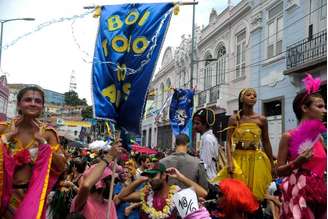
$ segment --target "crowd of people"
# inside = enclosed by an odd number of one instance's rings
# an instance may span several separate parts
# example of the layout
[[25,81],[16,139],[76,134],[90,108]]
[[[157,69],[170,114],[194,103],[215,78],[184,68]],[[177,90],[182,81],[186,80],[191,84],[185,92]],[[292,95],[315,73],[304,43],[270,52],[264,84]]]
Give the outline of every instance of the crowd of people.
[[14,120],[0,123],[0,218],[8,218],[91,219],[102,219],[106,218],[117,219],[170,219],[182,218],[173,199],[176,193],[187,188],[192,188],[198,198],[199,207],[184,217],[190,219],[225,218],[233,219],[272,218],[289,219],[293,218],[306,219],[317,219],[326,218],[327,198],[326,171],[326,143],[320,134],[326,133],[326,128],[323,119],[326,112],[324,99],[316,89],[308,89],[295,97],[293,107],[299,126],[282,134],[277,157],[272,154],[267,119],[253,110],[257,99],[255,89],[249,88],[240,91],[238,112],[229,119],[227,130],[227,143],[225,147],[219,144],[211,128],[215,120],[215,113],[209,109],[201,109],[193,114],[193,130],[201,135],[199,153],[195,154],[190,153],[190,138],[185,133],[175,136],[175,151],[169,154],[165,152],[152,155],[132,153],[122,144],[118,137],[108,150],[87,152],[78,148],[73,150],[61,145],[55,129],[38,120],[44,108],[44,92],[37,87],[28,87],[21,90],[17,96],[18,115]]

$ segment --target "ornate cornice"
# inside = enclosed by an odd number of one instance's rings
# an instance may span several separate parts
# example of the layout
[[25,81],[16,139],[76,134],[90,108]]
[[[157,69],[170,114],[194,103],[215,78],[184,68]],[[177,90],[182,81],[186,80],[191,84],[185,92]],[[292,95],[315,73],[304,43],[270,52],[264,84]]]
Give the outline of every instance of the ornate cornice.
[[256,13],[253,17],[252,15],[251,22],[251,32],[252,32],[258,29],[262,28],[263,18],[263,14],[261,10],[260,12]]

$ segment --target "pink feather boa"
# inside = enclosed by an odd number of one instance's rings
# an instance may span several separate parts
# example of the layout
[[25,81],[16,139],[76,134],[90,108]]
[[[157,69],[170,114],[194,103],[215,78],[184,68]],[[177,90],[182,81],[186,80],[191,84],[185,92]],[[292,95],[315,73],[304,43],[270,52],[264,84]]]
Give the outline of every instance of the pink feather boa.
[[301,123],[298,127],[291,132],[291,138],[290,143],[289,152],[292,157],[295,157],[302,153],[303,151],[307,149],[312,148],[313,144],[318,140],[322,133],[326,131],[326,127],[324,125],[320,120],[316,119],[312,119],[310,120],[306,120]]
[[209,213],[206,208],[203,207],[198,210],[186,216],[185,219],[209,219],[211,218]]

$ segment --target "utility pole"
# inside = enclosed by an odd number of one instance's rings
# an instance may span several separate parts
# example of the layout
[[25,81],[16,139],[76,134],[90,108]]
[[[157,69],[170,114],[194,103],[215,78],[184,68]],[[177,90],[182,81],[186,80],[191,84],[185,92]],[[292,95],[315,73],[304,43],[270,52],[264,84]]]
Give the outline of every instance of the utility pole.
[[0,69],[1,67],[1,63],[2,47],[3,31],[3,29],[4,23],[12,21],[22,20],[25,21],[33,21],[36,19],[34,18],[16,18],[12,19],[0,20]]
[[69,91],[76,91],[77,85],[76,81],[75,72],[73,69],[70,77]]
[[193,80],[194,64],[194,58],[195,42],[195,38],[194,40],[195,36],[195,4],[196,4],[195,0],[193,0],[194,4],[193,5],[193,14],[192,25],[192,29],[191,42],[192,40],[191,47],[191,61],[190,78],[190,89],[193,89]]
[[[194,67],[194,63],[195,57],[194,59],[195,43],[195,3],[196,5],[195,0],[193,0],[193,13],[192,24],[191,47],[191,60],[190,77],[190,89],[193,90],[193,77]],[[191,121],[190,124],[189,130],[190,136],[190,143],[191,147],[196,153],[197,147],[194,143],[196,143],[195,142],[193,138],[192,123]],[[193,97],[194,99],[194,96]],[[194,106],[193,107],[194,109]]]

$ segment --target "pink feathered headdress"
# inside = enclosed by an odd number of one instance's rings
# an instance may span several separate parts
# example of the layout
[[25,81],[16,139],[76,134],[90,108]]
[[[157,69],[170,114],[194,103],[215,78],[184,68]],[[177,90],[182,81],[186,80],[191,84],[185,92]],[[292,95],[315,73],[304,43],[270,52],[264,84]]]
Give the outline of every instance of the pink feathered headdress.
[[317,78],[313,78],[312,75],[308,73],[306,77],[303,80],[308,95],[319,91],[321,81],[319,77]]

